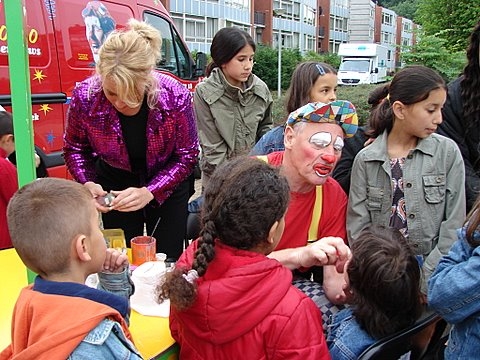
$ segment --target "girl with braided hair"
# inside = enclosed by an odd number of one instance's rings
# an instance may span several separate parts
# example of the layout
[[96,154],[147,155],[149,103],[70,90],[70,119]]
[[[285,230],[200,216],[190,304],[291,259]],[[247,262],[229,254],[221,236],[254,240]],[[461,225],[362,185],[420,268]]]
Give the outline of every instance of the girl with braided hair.
[[180,346],[180,358],[197,359],[213,359],[232,358],[232,354],[242,354],[242,358],[283,359],[309,358],[329,359],[321,324],[321,315],[313,301],[292,285],[292,272],[277,261],[266,256],[275,248],[283,232],[285,223],[284,217],[289,199],[289,187],[286,179],[274,168],[263,161],[255,158],[238,157],[221,165],[213,174],[205,190],[205,201],[202,216],[203,226],[200,237],[188,247],[177,262],[174,270],[168,273],[163,283],[159,285],[159,300],[169,298],[171,303],[170,324],[172,335]]

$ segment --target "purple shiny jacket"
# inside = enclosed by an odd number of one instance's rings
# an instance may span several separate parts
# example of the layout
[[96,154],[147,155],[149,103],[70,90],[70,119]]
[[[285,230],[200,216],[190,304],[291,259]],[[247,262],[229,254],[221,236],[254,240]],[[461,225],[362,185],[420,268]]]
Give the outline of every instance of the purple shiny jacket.
[[[163,203],[171,194],[177,186],[191,174],[196,163],[199,150],[198,137],[190,92],[177,81],[163,74],[154,73],[158,83],[157,105],[149,111],[147,122],[147,152],[146,156],[147,168],[146,178],[150,180],[146,186],[159,204]],[[95,75],[79,83],[72,92],[71,102],[67,116],[67,123],[65,135],[64,155],[67,168],[77,182],[84,183],[89,181],[96,182],[95,163],[98,156],[111,166],[124,170],[131,171],[126,144],[123,137],[119,118],[115,109],[104,95],[99,77]]]

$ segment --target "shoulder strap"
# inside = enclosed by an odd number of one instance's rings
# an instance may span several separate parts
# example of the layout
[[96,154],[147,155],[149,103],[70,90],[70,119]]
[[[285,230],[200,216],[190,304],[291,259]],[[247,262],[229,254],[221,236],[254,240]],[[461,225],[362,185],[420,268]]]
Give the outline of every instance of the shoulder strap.
[[318,240],[318,225],[321,217],[323,205],[323,186],[316,186],[316,195],[315,202],[312,214],[311,222],[309,227],[308,236],[308,240],[309,242]]
[[267,163],[269,163],[267,155],[257,155],[256,158],[258,158],[258,159],[263,161]]

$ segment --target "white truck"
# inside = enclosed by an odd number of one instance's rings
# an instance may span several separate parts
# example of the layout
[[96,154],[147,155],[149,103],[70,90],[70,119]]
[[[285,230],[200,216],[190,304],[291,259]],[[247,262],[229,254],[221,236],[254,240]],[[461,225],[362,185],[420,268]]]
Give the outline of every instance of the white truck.
[[388,49],[382,45],[371,43],[343,43],[339,45],[338,55],[342,57],[337,76],[338,78],[337,84],[342,85],[374,84],[387,81],[387,57]]

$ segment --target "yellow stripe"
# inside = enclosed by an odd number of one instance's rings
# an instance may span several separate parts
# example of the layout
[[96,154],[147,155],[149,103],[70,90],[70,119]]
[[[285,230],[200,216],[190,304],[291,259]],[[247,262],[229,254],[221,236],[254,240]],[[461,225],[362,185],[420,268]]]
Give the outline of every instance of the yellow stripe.
[[[323,190],[322,186],[316,186],[316,194],[314,207],[313,209],[311,221],[308,232],[308,243],[318,240],[318,225],[321,217],[323,204]],[[268,163],[268,157],[265,155],[257,155],[256,157],[261,160]]]
[[267,163],[268,163],[268,157],[265,155],[257,155],[256,157],[261,160]]
[[316,195],[315,202],[313,210],[312,217],[308,233],[308,242],[315,242],[318,238],[318,225],[321,217],[323,204],[323,195],[322,186],[316,186]]

